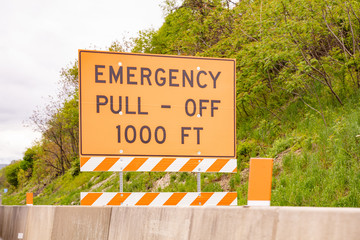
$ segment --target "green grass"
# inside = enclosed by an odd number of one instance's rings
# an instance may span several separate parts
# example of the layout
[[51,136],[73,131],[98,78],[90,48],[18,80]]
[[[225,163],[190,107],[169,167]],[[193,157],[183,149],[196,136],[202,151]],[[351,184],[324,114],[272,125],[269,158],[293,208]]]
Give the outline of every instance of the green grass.
[[[308,114],[304,120],[300,122],[297,129],[292,132],[292,136],[301,135],[304,137],[299,138],[300,154],[290,153],[283,158],[283,169],[277,173],[273,181],[272,201],[272,205],[293,206],[360,207],[360,177],[359,173],[360,167],[360,138],[356,136],[360,134],[360,107],[358,103],[356,104],[348,104],[341,108],[329,109],[326,116],[328,126],[326,128],[318,116]],[[276,142],[286,142],[291,138],[287,138]],[[274,148],[278,148],[280,144],[274,144]]]
[[[246,119],[240,121],[239,129],[247,132],[246,136],[238,131],[238,135],[243,135],[242,140],[238,142],[237,148],[239,173],[229,174],[209,173],[201,175],[202,192],[224,191],[219,183],[224,175],[229,179],[229,191],[238,191],[238,205],[247,205],[247,171],[250,157],[265,157],[282,158],[275,161],[281,163],[274,165],[272,185],[272,197],[271,206],[311,206],[334,207],[360,207],[360,136],[360,105],[358,97],[354,95],[343,107],[335,106],[328,104],[324,112],[327,123],[326,127],[321,116],[317,112],[301,111],[295,111],[300,107],[298,101],[291,104],[284,112],[282,117],[288,119],[284,123],[270,118],[268,123],[262,119],[266,116],[259,117],[257,121],[247,122]],[[48,181],[46,186],[38,185],[36,181],[31,179],[24,185],[17,189],[11,188],[8,193],[3,195],[3,205],[24,205],[26,192],[35,192],[34,205],[61,205],[80,204],[80,192],[99,192],[103,191],[112,192],[119,192],[119,173],[106,172],[102,173],[92,172],[82,172],[77,175],[69,170],[65,175]],[[151,191],[170,192],[197,192],[196,173],[170,173],[169,182],[162,186],[154,187],[155,183],[169,173],[146,173],[126,172],[124,176],[124,192],[147,192]]]
[[[340,107],[335,104],[327,103],[324,113],[327,124],[326,127],[319,113],[300,110],[299,102],[289,105],[284,113],[285,122],[276,127],[260,119],[258,123],[242,121],[240,129],[257,129],[254,131],[249,131],[243,141],[238,144],[239,171],[247,168],[249,159],[256,156],[277,158],[281,157],[281,165],[274,165],[272,187],[272,197],[271,206],[311,206],[334,207],[360,207],[360,136],[360,106],[359,95],[347,99],[346,105]],[[243,183],[238,173],[230,179],[230,186],[238,192],[238,205],[244,205],[247,201],[247,178]],[[254,145],[261,146],[260,149]],[[274,134],[276,128],[278,132]]]

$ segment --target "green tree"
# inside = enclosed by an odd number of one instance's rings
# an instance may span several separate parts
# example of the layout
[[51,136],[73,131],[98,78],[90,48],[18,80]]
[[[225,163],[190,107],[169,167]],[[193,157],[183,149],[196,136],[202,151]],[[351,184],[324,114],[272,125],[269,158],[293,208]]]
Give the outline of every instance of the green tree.
[[20,161],[17,161],[12,163],[5,168],[5,175],[8,183],[14,187],[17,188],[18,184],[18,177],[17,177],[20,167]]
[[32,171],[34,161],[36,160],[37,156],[37,145],[32,146],[34,147],[29,148],[25,151],[24,156],[22,161],[20,161],[20,168],[25,171],[29,169]]

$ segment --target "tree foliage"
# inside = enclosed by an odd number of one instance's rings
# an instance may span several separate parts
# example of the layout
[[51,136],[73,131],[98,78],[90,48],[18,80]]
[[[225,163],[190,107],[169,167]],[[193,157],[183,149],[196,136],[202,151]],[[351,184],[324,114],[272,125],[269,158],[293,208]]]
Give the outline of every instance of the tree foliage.
[[[338,0],[328,1],[280,0],[264,1],[260,0],[250,1],[239,1],[235,6],[231,7],[228,1],[185,0],[182,5],[173,9],[165,19],[163,26],[157,31],[141,32],[136,41],[134,51],[164,54],[191,55],[218,57],[228,57],[237,59],[237,106],[239,117],[245,117],[268,114],[273,117],[278,119],[287,103],[294,101],[301,101],[304,106],[321,115],[325,125],[324,104],[329,100],[343,106],[343,99],[349,94],[358,92],[360,79],[359,70],[359,33],[360,29],[359,14],[359,3],[355,1],[342,1]],[[170,1],[169,8],[173,6]]]
[[18,161],[16,162],[15,162],[6,167],[5,171],[5,175],[8,183],[11,185],[16,188],[18,185],[18,177],[17,179],[18,172],[20,168],[20,162]]

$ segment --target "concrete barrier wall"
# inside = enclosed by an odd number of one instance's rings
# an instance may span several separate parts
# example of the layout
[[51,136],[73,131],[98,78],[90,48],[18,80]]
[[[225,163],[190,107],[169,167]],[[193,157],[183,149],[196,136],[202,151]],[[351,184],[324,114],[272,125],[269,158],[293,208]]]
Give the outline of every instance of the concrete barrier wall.
[[4,212],[3,214],[4,210],[4,207],[0,206],[0,238],[2,235],[2,228],[4,224],[3,217],[4,219]]
[[109,231],[109,239],[115,240],[126,239],[138,239],[171,240],[183,240],[188,239],[194,208],[184,207],[113,207]]
[[316,239],[339,240],[360,238],[360,209],[349,208],[265,207],[95,207],[73,206],[0,206],[0,237],[4,240],[18,239],[18,233],[24,233],[24,239],[34,240],[61,239],[86,239],[103,240],[132,239],[186,240],[211,239],[272,239],[279,240]]
[[34,207],[29,207],[27,219],[27,223],[24,240],[25,239],[51,239],[51,236],[53,227],[55,210],[57,208],[50,206],[32,206]]
[[277,230],[276,239],[281,240],[290,240],[305,239],[310,240],[325,239],[329,240],[346,239],[360,239],[360,209],[342,208],[343,209],[335,208],[280,208],[279,213],[279,221],[276,227]]
[[19,233],[24,235],[24,234],[26,230],[27,216],[29,208],[25,206],[3,206],[1,211],[2,217],[1,236],[4,240],[7,239],[18,239],[18,235]]
[[246,239],[274,239],[274,229],[277,219],[277,208],[252,208],[234,207],[230,209],[218,208],[209,209],[208,211],[201,211],[201,209],[194,209],[194,216],[190,233],[191,239],[215,239],[223,239],[223,234],[227,234],[226,239],[233,240],[241,238]]
[[56,207],[54,219],[54,223],[51,238],[53,240],[62,240],[66,239],[87,240],[91,239],[102,240],[107,240],[108,238],[109,226],[111,214],[111,207],[80,207],[62,206],[60,207]]
[[3,231],[2,228],[3,230],[4,220],[4,207],[0,206],[0,240],[3,235]]

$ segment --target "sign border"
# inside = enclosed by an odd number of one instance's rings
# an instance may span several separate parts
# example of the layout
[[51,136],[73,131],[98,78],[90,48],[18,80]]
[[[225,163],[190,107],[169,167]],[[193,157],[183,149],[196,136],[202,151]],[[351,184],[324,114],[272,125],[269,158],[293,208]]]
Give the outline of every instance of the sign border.
[[[236,59],[224,58],[214,58],[204,57],[186,56],[168,55],[158,54],[136,53],[113,52],[109,51],[83,50],[78,49],[78,69],[79,91],[79,152],[80,156],[91,157],[89,156],[100,157],[126,157],[130,156],[139,157],[172,157],[195,158],[236,158]],[[233,62],[234,66],[234,84],[233,88],[234,106],[233,112],[234,114],[234,138],[233,155],[227,155],[223,156],[215,155],[217,156],[201,155],[163,155],[145,154],[147,155],[139,154],[84,154],[82,146],[82,114],[81,99],[82,95],[81,81],[81,53],[92,53],[107,54],[140,56],[144,56],[164,58],[173,58],[194,59],[205,60],[228,61]]]

